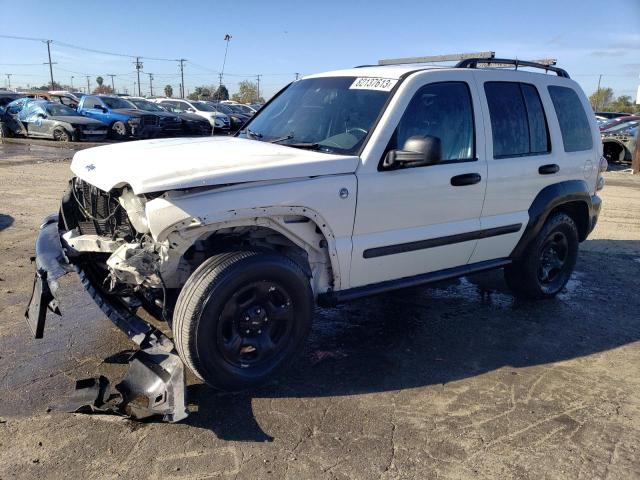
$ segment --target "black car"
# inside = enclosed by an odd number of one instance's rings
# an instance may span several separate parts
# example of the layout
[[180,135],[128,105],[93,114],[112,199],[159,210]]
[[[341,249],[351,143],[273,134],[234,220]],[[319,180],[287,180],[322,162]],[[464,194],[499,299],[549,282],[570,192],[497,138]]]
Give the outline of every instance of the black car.
[[161,130],[160,135],[175,136],[180,135],[183,131],[182,120],[180,116],[174,113],[165,110],[157,104],[140,97],[126,97],[127,100],[134,105],[137,109],[152,112],[159,117]]
[[[182,134],[189,136],[211,136],[213,133],[213,129],[209,121],[201,116],[187,112],[183,112],[174,114],[179,116],[182,121]],[[164,105],[158,102],[157,106],[166,112],[170,112],[170,107]]]
[[243,113],[239,113],[228,104],[218,103],[211,103],[212,106],[218,111],[225,114],[229,117],[230,121],[230,130],[234,132],[241,129],[244,125],[251,117],[251,116]]

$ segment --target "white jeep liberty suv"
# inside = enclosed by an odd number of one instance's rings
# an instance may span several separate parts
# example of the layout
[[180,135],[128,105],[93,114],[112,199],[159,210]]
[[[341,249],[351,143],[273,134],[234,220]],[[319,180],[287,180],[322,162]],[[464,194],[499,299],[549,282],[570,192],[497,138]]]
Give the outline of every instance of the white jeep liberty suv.
[[[478,58],[464,60],[453,67],[415,65],[369,66],[313,75],[291,83],[271,99],[235,137],[183,138],[131,142],[83,150],[76,153],[71,166],[74,175],[57,214],[45,219],[36,244],[36,279],[27,317],[36,336],[42,336],[47,307],[56,311],[57,279],[75,269],[92,296],[114,322],[134,339],[146,333],[134,311],[140,307],[170,324],[176,348],[183,362],[200,378],[219,389],[235,390],[259,385],[292,359],[309,333],[315,307],[491,269],[503,268],[509,285],[515,293],[531,298],[553,297],[566,285],[576,262],[578,247],[595,226],[601,203],[596,191],[603,187],[600,138],[594,115],[582,90],[562,69],[530,62]],[[493,61],[516,68],[490,68]]]

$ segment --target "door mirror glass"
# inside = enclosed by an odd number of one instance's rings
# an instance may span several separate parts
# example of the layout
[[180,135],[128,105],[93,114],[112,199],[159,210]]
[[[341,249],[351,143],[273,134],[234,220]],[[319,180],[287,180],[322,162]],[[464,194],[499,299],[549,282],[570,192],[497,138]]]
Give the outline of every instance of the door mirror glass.
[[43,119],[47,118],[46,117],[46,114],[41,112],[36,114],[36,118]]
[[424,136],[413,136],[407,139],[404,144],[402,150],[393,150],[389,151],[383,162],[384,169],[393,169],[424,166],[436,164],[442,162],[442,146],[440,138],[429,135]]

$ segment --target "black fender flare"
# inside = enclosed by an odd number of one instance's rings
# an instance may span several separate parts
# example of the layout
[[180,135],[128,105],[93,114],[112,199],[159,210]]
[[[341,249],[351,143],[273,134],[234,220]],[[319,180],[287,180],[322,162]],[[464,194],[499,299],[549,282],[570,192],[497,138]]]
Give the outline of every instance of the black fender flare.
[[528,211],[529,215],[529,220],[521,238],[511,254],[512,259],[521,256],[529,243],[537,236],[551,212],[564,204],[584,203],[589,217],[585,220],[586,229],[581,234],[580,241],[584,240],[594,227],[600,209],[601,199],[596,195],[592,195],[587,184],[584,180],[569,180],[549,185],[543,188],[534,199]]

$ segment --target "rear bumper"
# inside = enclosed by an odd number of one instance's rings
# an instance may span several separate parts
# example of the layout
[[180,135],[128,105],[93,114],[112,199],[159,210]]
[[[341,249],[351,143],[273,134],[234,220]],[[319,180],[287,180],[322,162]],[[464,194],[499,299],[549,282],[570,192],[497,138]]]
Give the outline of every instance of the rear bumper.
[[590,214],[590,218],[589,233],[591,233],[596,226],[601,209],[602,202],[601,198],[597,195],[592,195],[591,198]]

